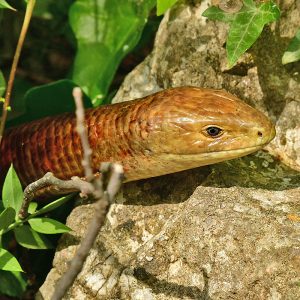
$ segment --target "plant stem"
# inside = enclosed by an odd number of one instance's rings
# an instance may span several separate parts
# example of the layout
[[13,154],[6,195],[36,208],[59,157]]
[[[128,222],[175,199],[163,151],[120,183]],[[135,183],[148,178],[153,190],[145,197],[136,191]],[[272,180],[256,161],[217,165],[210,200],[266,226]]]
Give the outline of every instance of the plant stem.
[[0,145],[2,140],[2,139],[6,121],[8,108],[10,104],[10,100],[14,81],[18,63],[23,45],[29,25],[32,15],[36,0],[28,0],[26,11],[21,31],[18,42],[13,61],[10,73],[7,87],[5,97],[5,103],[4,101],[3,107],[0,126]]
[[2,230],[1,235],[2,235],[11,230],[21,225],[29,220],[31,218],[28,218],[24,220],[20,220],[16,221],[8,226],[6,229]]

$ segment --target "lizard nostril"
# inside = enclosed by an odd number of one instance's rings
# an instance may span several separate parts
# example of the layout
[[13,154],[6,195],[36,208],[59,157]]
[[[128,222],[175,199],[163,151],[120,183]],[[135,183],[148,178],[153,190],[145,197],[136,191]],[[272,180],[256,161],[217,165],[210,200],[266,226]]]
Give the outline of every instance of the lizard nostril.
[[258,136],[261,137],[263,136],[263,133],[260,131],[258,131]]

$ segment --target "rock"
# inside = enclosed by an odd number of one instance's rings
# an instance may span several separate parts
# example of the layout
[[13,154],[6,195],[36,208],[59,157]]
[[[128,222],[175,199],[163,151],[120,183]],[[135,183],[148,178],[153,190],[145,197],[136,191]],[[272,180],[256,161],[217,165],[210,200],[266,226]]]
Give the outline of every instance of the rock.
[[[281,57],[290,39],[296,31],[300,21],[298,1],[289,0],[282,4],[283,13],[280,22],[265,29],[262,37],[238,62],[236,66],[229,70],[226,65],[226,54],[224,46],[227,30],[223,23],[209,21],[201,15],[208,5],[208,1],[188,1],[189,5],[180,3],[165,15],[158,32],[153,53],[128,76],[115,98],[115,102],[138,98],[165,88],[188,85],[226,89],[269,115],[276,124],[277,138],[263,152],[211,166],[127,184],[123,186],[123,196],[111,207],[106,224],[99,235],[81,273],[65,299],[252,299],[300,299],[300,216],[299,211],[300,195],[300,139],[299,62],[285,66],[281,65]],[[74,230],[64,235],[59,244],[51,270],[37,297],[50,299],[56,281],[66,269],[94,211],[94,203],[75,207],[66,224]]]
[[[300,295],[299,285],[300,281],[300,253],[299,249],[300,235],[299,188],[278,191],[243,187],[221,188],[199,186],[187,201],[182,200],[187,196],[175,198],[179,191],[171,191],[162,197],[159,191],[151,193],[153,187],[157,186],[158,181],[153,179],[150,183],[132,183],[125,186],[124,196],[125,204],[113,204],[108,221],[91,252],[82,272],[66,298],[71,299],[247,299],[298,299]],[[56,281],[60,274],[66,270],[68,262],[73,255],[75,246],[81,238],[80,231],[88,225],[88,219],[78,217],[83,214],[92,217],[93,204],[76,207],[68,219],[68,224],[75,232],[65,236],[55,256],[54,267],[41,291],[45,295],[45,288]],[[163,184],[171,184],[181,176],[184,184],[197,175],[197,171],[193,174],[165,176]],[[187,184],[187,188],[193,189],[193,184]],[[165,204],[159,197],[166,199]]]

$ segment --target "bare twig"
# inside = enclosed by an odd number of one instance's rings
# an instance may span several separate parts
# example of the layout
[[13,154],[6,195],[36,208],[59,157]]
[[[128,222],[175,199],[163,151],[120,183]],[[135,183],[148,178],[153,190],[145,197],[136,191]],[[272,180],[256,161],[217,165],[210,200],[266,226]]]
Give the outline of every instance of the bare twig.
[[[92,220],[87,229],[85,238],[82,241],[76,253],[71,262],[67,271],[61,278],[57,284],[53,295],[51,300],[60,300],[64,295],[72,284],[81,270],[86,259],[90,251],[101,228],[104,224],[105,218],[110,206],[114,194],[109,194],[106,190],[98,201],[97,201],[95,209],[95,214]],[[120,187],[122,178],[123,170],[122,166],[117,164],[113,164],[113,169],[111,178],[114,178],[116,187]],[[114,188],[113,191],[117,191],[117,188]]]
[[5,101],[3,105],[3,107],[0,126],[0,145],[2,140],[2,139],[6,121],[7,117],[7,113],[10,103],[11,94],[15,77],[17,67],[21,52],[26,35],[29,25],[36,0],[29,0],[27,4],[26,11],[21,31],[18,42],[13,61],[10,73],[7,87],[5,97]]
[[[122,165],[118,164],[110,164],[111,174],[106,189],[106,191],[109,196],[110,202],[112,202],[112,201],[120,189],[122,182],[124,178],[124,174]],[[103,171],[102,171],[103,173],[105,172]]]
[[91,159],[92,151],[89,144],[87,130],[85,124],[85,115],[82,98],[82,92],[80,88],[76,86],[73,90],[73,95],[76,107],[76,119],[77,121],[76,128],[81,140],[83,151],[83,156],[82,165],[84,169],[85,173],[85,176],[87,181],[91,181],[93,177],[93,171],[91,167]]
[[[51,299],[54,300],[60,300],[64,295],[72,284],[81,270],[91,248],[99,232],[105,221],[105,218],[110,206],[110,204],[121,185],[123,177],[123,168],[120,164],[104,163],[101,164],[101,177],[94,179],[90,172],[92,170],[90,164],[90,157],[91,153],[86,129],[84,123],[84,112],[82,104],[82,93],[74,88],[73,93],[76,103],[77,109],[76,113],[77,117],[77,127],[82,141],[82,145],[84,154],[83,165],[86,177],[91,179],[96,192],[93,193],[98,195],[98,200],[96,204],[94,217],[88,227],[86,235],[82,241],[66,273],[62,277],[57,284],[53,295]],[[107,182],[106,189],[104,190],[103,182]]]
[[51,172],[47,172],[43,177],[32,183],[27,186],[24,191],[22,206],[19,212],[20,219],[25,219],[28,215],[28,208],[31,201],[39,195],[37,194],[41,194],[59,195],[71,193],[80,191],[80,196],[83,198],[92,195],[94,198],[98,195],[94,195],[95,189],[93,185],[87,181],[83,180],[76,176],[72,177],[71,180],[63,180],[56,178]]

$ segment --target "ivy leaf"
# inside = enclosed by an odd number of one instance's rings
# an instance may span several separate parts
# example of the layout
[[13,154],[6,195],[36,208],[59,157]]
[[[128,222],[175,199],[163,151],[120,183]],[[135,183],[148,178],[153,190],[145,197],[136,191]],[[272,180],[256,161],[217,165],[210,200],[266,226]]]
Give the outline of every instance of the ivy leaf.
[[0,270],[0,295],[7,295],[12,297],[16,297],[21,300],[23,292],[26,290],[27,282],[24,278],[21,272],[9,272]]
[[11,9],[12,10],[16,11],[16,9],[11,6],[4,0],[0,0],[0,9],[3,8]]
[[73,79],[92,100],[93,105],[97,106],[101,104],[108,91],[109,86],[111,82],[119,64],[124,56],[128,54],[138,42],[150,11],[155,5],[155,0],[129,0],[125,1],[115,0],[76,0],[70,9],[69,14],[70,24],[77,40],[77,51],[74,64],[73,73]]
[[179,0],[157,0],[157,16],[159,16],[163,14],[177,2]]
[[14,222],[16,214],[16,211],[11,207],[7,207],[0,215],[0,232],[2,229],[6,229],[8,226]]
[[20,209],[22,204],[23,198],[23,192],[21,184],[19,179],[12,165],[11,165],[5,179],[2,192],[2,196],[3,204],[5,208],[10,207],[14,208],[14,209],[17,213]]
[[250,48],[260,35],[265,25],[276,20],[280,17],[280,13],[279,9],[273,1],[269,1],[256,6],[253,0],[243,0],[244,5],[239,12],[232,14],[223,11],[218,8],[209,7],[202,15],[214,20],[218,20],[230,23],[230,27],[226,45],[229,67],[232,67],[243,53]]
[[244,0],[244,6],[239,13],[236,14],[236,16],[231,25],[227,42],[227,51],[229,63],[229,66],[232,67],[238,59],[246,50],[250,48],[260,35],[262,31],[264,26],[269,23],[278,19],[280,15],[280,12],[277,6],[271,1],[260,5],[257,8],[252,0]]
[[17,242],[22,246],[26,248],[33,249],[46,249],[53,248],[53,247],[49,240],[43,235],[38,233],[33,230],[27,225],[23,225],[23,226],[15,228],[14,231]]
[[54,234],[63,233],[71,231],[71,229],[65,225],[55,220],[48,218],[35,218],[28,220],[28,221],[32,229],[38,232],[46,234]]
[[6,250],[2,248],[0,248],[0,269],[3,270],[8,271],[12,271],[23,272],[23,271],[20,265],[17,260],[11,253]]
[[287,50],[284,53],[282,59],[282,64],[286,64],[294,62],[299,60],[300,58],[300,28],[288,46]]

